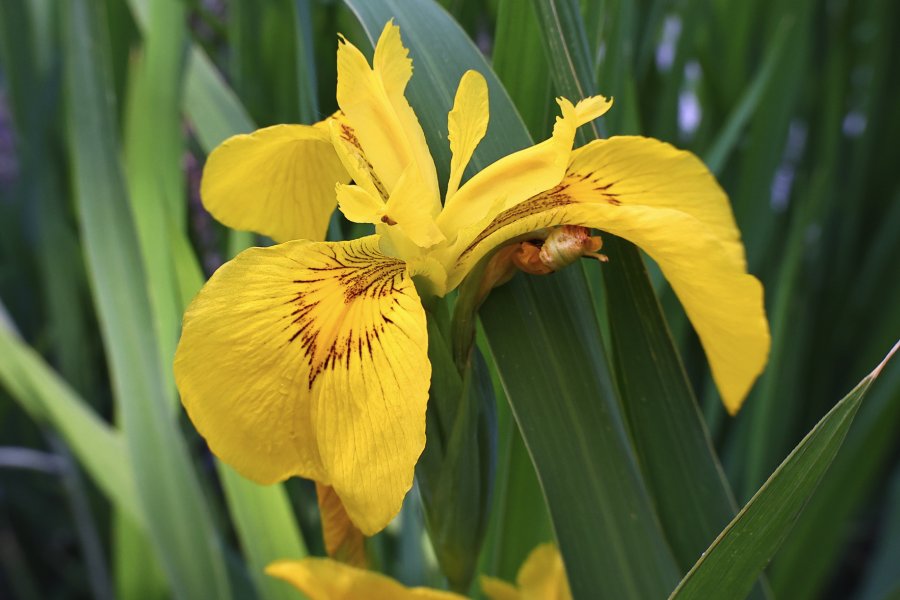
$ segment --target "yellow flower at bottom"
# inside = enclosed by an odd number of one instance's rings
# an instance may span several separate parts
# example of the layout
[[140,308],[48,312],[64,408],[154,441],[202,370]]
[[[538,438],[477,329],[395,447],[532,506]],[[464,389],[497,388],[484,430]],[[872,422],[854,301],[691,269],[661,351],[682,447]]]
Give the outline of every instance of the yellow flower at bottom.
[[517,578],[517,587],[496,578],[482,576],[481,583],[484,593],[492,600],[573,600],[561,556],[554,544],[544,544],[532,551],[520,569]]
[[467,600],[464,596],[449,592],[420,587],[416,588],[408,588],[393,579],[375,572],[349,566],[329,559],[307,558],[300,560],[280,560],[269,565],[265,572],[269,575],[286,581],[302,592],[311,600]]

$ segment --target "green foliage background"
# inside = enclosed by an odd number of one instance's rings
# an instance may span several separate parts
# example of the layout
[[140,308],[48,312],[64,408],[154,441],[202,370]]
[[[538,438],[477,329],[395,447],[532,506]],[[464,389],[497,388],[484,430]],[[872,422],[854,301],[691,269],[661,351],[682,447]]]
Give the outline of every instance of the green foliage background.
[[[646,258],[650,288],[637,250],[606,237],[610,265],[584,265],[542,279],[521,274],[485,304],[479,337],[498,395],[499,459],[489,529],[477,570],[511,580],[530,549],[557,536],[571,574],[597,570],[624,590],[605,597],[664,598],[734,515],[732,504],[744,506],[821,418],[879,363],[900,335],[900,110],[900,5],[890,0],[811,0],[729,2],[716,0],[443,0],[445,12],[430,0],[337,1],[298,0],[0,0],[0,594],[1,599],[299,598],[297,591],[260,573],[272,559],[324,554],[313,486],[302,480],[260,489],[215,460],[180,410],[170,368],[184,307],[215,268],[249,245],[272,243],[216,224],[198,201],[199,180],[205,155],[226,137],[276,123],[313,123],[334,111],[335,51],[338,31],[369,53],[385,16],[397,16],[417,69],[409,94],[432,144],[453,91],[460,68],[484,68],[477,53],[454,37],[453,16],[484,55],[515,107],[492,114],[492,127],[473,164],[548,136],[556,113],[553,96],[598,93],[615,97],[613,110],[579,141],[619,134],[650,135],[697,153],[717,176],[732,200],[753,273],[763,281],[774,341],[769,366],[736,419],[722,409],[697,337],[657,268]],[[759,518],[787,528],[812,489],[816,489],[752,594],[754,598],[887,600],[900,598],[900,360],[893,361],[875,381],[845,399],[766,489],[772,509],[758,518],[749,509],[731,529],[758,535]],[[418,494],[412,493],[398,521],[373,540],[380,569],[410,585],[445,585],[428,539]],[[617,546],[601,518],[628,509],[643,517]],[[516,386],[516,375],[550,362],[543,394]],[[710,573],[726,573],[721,564],[687,579],[678,596],[701,598]],[[553,440],[576,432],[591,441],[581,453],[567,454]],[[763,566],[779,543],[733,551]],[[335,218],[329,238],[358,237],[363,231]],[[824,458],[801,471],[805,448],[816,448]],[[737,598],[724,581],[714,581],[719,598]],[[568,348],[564,341],[586,330],[597,333]],[[818,477],[850,428],[830,470]],[[573,411],[539,412],[572,401]]]

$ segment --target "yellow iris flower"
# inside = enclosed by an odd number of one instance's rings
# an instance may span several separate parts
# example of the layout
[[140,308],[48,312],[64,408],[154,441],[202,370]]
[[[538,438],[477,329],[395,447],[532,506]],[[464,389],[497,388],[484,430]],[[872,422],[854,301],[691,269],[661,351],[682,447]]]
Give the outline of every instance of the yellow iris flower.
[[[734,414],[767,360],[769,337],[761,284],[746,272],[744,251],[727,197],[699,159],[660,141],[639,137],[615,137],[572,150],[576,128],[605,113],[612,103],[599,96],[573,103],[559,98],[561,113],[550,139],[497,161],[460,186],[465,167],[488,126],[488,92],[484,77],[471,70],[462,77],[448,121],[452,161],[446,196],[441,203],[435,166],[419,122],[403,93],[413,70],[397,26],[388,23],[377,44],[372,68],[358,48],[343,40],[339,46],[337,98],[341,112],[314,126],[280,125],[226,140],[207,160],[201,190],[204,205],[226,226],[272,236],[278,246],[248,249],[218,270],[187,309],[174,367],[183,405],[214,453],[249,479],[268,485],[295,475],[315,480],[331,503],[331,550],[355,535],[347,520],[364,535],[372,535],[391,522],[412,484],[415,464],[425,444],[425,414],[431,375],[425,314],[419,293],[441,296],[454,289],[483,256],[527,232],[560,225],[590,226],[631,240],[654,258],[676,292],[699,335],[726,408]],[[320,242],[336,204],[350,221],[375,224],[377,234],[349,242]]]
[[[391,578],[378,573],[346,565],[330,559],[307,558],[300,560],[279,560],[268,566],[265,573],[290,583],[312,600],[465,600],[464,596],[455,593],[425,588],[407,588]],[[517,578],[517,587],[496,578],[481,576],[481,586],[485,594],[492,600],[573,600],[561,556],[554,544],[544,544],[532,551],[520,569]]]

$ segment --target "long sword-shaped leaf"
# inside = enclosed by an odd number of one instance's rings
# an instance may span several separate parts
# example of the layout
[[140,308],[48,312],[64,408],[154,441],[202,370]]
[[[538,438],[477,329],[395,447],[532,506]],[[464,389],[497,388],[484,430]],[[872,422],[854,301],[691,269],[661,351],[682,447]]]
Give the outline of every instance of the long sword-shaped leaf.
[[159,358],[144,274],[119,159],[109,84],[107,48],[100,22],[98,4],[90,0],[73,0],[64,6],[65,89],[67,96],[69,145],[73,163],[74,187],[93,291],[117,402],[135,476],[136,485],[150,536],[176,599],[218,600],[230,598],[225,565],[210,515],[171,410],[171,402]]
[[144,516],[139,503],[127,450],[121,435],[99,417],[41,357],[18,337],[6,319],[5,309],[0,308],[0,382],[36,422],[48,422],[61,435],[98,486],[117,507],[127,512],[135,523],[144,523]]
[[[282,484],[263,487],[241,477],[228,467],[217,461],[217,466],[223,485],[230,512],[235,523],[248,564],[259,594],[266,600],[297,597],[297,592],[283,582],[264,575],[264,568],[275,560],[285,558],[301,558],[308,554]],[[185,78],[184,110],[195,126],[198,139],[207,153],[230,136],[252,131],[255,127],[243,107],[200,47],[196,45],[191,48]],[[168,234],[182,311],[203,285],[203,276],[189,243],[182,231],[169,220]],[[136,18],[148,19],[143,3],[136,0],[131,3]],[[251,236],[241,236],[249,240],[241,243],[242,249],[250,245]],[[231,232],[240,235],[247,232]]]
[[[605,249],[612,259],[603,268],[606,303],[622,400],[643,473],[668,543],[682,572],[686,571],[735,514],[736,507],[708,436],[692,390],[640,254],[631,243],[605,235]],[[584,67],[587,59],[563,61],[562,57],[556,61],[574,70],[568,76],[556,76],[557,88],[564,94],[594,93],[593,74]],[[578,31],[565,31],[566,21],[547,18],[545,36],[549,53],[559,53],[566,47],[568,56],[584,51]],[[567,0],[535,0],[535,4],[545,17],[574,11],[571,5],[566,11],[561,6],[578,4]],[[580,82],[578,88],[570,84],[573,78]],[[761,587],[753,593],[761,596]]]
[[743,598],[750,590],[756,578],[775,553],[837,453],[858,410],[865,393],[891,357],[900,347],[900,341],[881,364],[830,411],[793,451],[739,514],[714,542],[671,595],[669,600],[705,600],[709,598]]
[[[533,281],[522,276],[492,295],[482,310],[482,319],[500,374],[541,479],[575,598],[658,598],[669,592],[679,576],[660,532],[634,460],[600,340],[599,329],[584,274],[579,268],[554,277]],[[458,80],[467,69],[476,69],[486,77],[491,95],[491,124],[472,161],[476,169],[531,143],[529,137],[501,85],[471,41],[445,11],[432,2],[350,0],[350,4],[374,42],[388,20],[395,17],[416,66],[416,74],[406,92],[423,126],[440,175],[451,162],[445,124]]]

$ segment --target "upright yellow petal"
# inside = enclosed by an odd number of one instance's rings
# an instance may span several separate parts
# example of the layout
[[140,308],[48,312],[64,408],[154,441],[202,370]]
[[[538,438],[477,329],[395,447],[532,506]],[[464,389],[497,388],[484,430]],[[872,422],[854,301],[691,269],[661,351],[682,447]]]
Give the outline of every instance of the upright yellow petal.
[[447,202],[456,193],[464,171],[475,149],[486,132],[489,119],[489,104],[487,83],[482,75],[476,71],[469,70],[463,76],[458,87],[454,102],[454,106],[448,117],[448,137],[452,154],[451,168],[446,197]]
[[498,579],[483,576],[480,580],[483,592],[492,600],[572,600],[571,594],[562,558],[554,544],[548,543],[537,547],[529,555],[517,574],[517,588]]
[[462,596],[454,593],[424,588],[407,588],[396,581],[379,573],[355,568],[329,559],[308,558],[297,561],[291,560],[279,560],[266,567],[266,574],[288,582],[312,600],[467,600]]
[[353,127],[348,123],[338,120],[331,120],[330,125],[330,134],[333,145],[343,165],[354,181],[374,198],[379,198],[386,201],[389,196],[387,188],[375,171],[374,167],[367,157]]
[[414,164],[410,164],[401,177],[386,204],[386,224],[396,223],[402,230],[403,234],[413,241],[416,245],[422,248],[427,248],[444,240],[444,235],[435,223],[432,215],[422,201],[423,195],[427,193],[426,184],[421,179],[419,171]]
[[682,303],[701,340],[725,406],[734,415],[767,362],[770,339],[764,308],[762,287],[758,280],[746,272],[742,247],[724,194],[701,162],[687,152],[678,151],[658,141],[641,138],[612,139],[593,142],[577,152],[563,181],[554,188],[502,212],[460,255],[449,276],[448,289],[452,289],[480,257],[507,240],[543,227],[568,224],[597,228],[628,239],[645,250],[656,261]]
[[515,586],[499,579],[482,575],[479,580],[483,593],[491,600],[521,600],[522,596]]
[[543,544],[532,551],[518,573],[517,581],[521,594],[522,600],[572,600],[570,589],[561,555],[554,544]]
[[604,114],[611,105],[611,101],[599,96],[580,101],[577,107],[564,98],[557,99],[563,115],[557,119],[552,138],[544,142],[502,158],[484,169],[472,178],[448,200],[436,223],[452,243],[458,232],[485,217],[496,198],[506,195],[508,208],[555,186],[560,182],[565,174],[576,132],[578,127]]
[[250,135],[238,135],[228,139],[211,153],[205,166],[201,186],[201,197],[205,207],[217,220],[234,229],[258,232],[280,242],[296,239],[324,240],[331,215],[336,205],[335,183],[347,183],[350,179],[332,145],[329,134],[316,127],[301,125],[278,125],[258,130]]
[[338,184],[336,193],[340,210],[349,221],[360,223],[371,223],[376,224],[382,221],[386,214],[386,205],[381,199],[374,197],[367,191],[359,186]]
[[366,535],[373,535],[394,518],[412,484],[415,464],[425,443],[425,414],[431,370],[427,357],[426,317],[404,262],[380,254],[377,235],[350,242],[334,243],[292,242],[268,248],[251,248],[218,270],[185,312],[183,333],[175,359],[175,376],[187,413],[216,455],[250,479],[265,485],[297,475],[334,487],[353,523]]
[[343,563],[360,568],[366,568],[368,563],[366,555],[365,538],[362,533],[352,522],[335,490],[330,486],[316,483],[317,498],[320,510],[323,534],[326,550],[331,557]]
[[398,27],[388,22],[376,46],[374,69],[370,68],[363,54],[354,46],[345,40],[339,45],[337,101],[353,127],[359,140],[387,191],[391,193],[409,164],[416,163],[428,194],[420,200],[435,217],[441,206],[435,167],[419,122],[404,95],[405,88],[412,74],[412,62],[408,57],[408,50],[402,46]]

